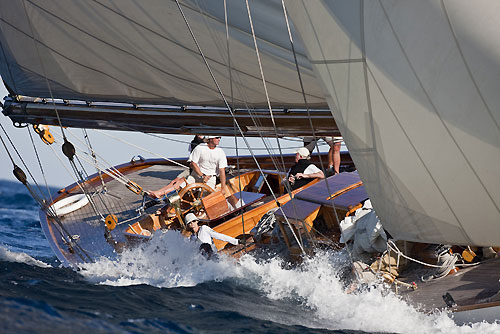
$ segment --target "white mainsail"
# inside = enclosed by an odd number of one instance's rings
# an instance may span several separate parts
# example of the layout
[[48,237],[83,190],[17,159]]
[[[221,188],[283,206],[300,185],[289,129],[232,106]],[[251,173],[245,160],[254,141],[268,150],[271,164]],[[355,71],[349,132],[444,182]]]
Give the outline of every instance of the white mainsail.
[[500,245],[500,70],[500,3],[493,1],[354,1],[287,1],[288,9],[325,91],[326,98],[376,210],[385,228],[396,238],[413,241],[477,245]]
[[[175,2],[162,0],[138,1],[111,0],[105,1],[46,0],[26,1],[0,0],[0,70],[7,85],[18,94],[39,97],[116,102],[223,106],[220,96],[204,64]],[[303,107],[303,99],[297,77],[293,56],[290,49],[280,2],[259,1],[252,4],[262,61],[273,107]],[[228,1],[229,39],[235,106],[256,108],[267,105],[258,68],[245,2]],[[225,94],[231,96],[231,83],[229,78],[223,1],[207,2],[190,1],[181,3],[183,10]],[[311,106],[326,107],[321,88],[306,57],[299,53],[298,57]]]

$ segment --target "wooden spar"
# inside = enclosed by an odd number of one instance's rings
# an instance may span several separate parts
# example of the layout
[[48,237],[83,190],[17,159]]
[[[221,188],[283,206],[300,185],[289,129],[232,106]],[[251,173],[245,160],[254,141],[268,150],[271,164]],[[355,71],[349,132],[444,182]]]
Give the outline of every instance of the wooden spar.
[[[65,104],[59,101],[55,101],[62,126],[79,128],[174,134],[204,134],[234,136],[234,120],[228,111],[223,108],[163,106],[140,105],[136,106],[121,104],[103,104],[87,105],[83,103],[73,104]],[[31,100],[25,101],[6,100],[3,113],[14,122],[35,124],[60,125],[52,103],[35,102]],[[311,136],[311,129],[308,115],[306,110],[280,108],[273,111],[276,124],[276,131],[279,136]],[[275,137],[276,133],[269,115],[269,110],[252,110],[252,116],[245,110],[235,110],[235,117],[246,136],[261,136]],[[316,136],[340,136],[340,132],[329,110],[323,109],[309,111]]]

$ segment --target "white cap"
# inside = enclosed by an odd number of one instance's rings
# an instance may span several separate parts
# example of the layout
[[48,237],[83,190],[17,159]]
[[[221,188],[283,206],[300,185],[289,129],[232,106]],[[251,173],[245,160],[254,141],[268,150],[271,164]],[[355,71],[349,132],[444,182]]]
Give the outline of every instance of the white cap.
[[220,138],[220,136],[205,136],[206,139],[211,139]]
[[310,154],[309,150],[305,147],[301,147],[297,149],[296,152],[297,153],[302,157],[304,158],[308,158],[310,155]]
[[191,223],[192,222],[200,220],[192,213],[188,213],[185,217],[185,224],[187,225]]

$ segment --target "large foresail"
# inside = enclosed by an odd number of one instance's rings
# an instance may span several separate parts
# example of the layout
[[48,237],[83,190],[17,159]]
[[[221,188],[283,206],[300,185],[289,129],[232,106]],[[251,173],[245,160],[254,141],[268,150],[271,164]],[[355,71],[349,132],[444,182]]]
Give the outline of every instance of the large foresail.
[[[24,0],[20,1],[0,0],[0,73],[7,86],[17,94],[35,97],[103,101],[184,105],[225,106],[199,54],[175,1],[156,0],[142,1],[112,0],[85,1],[73,0]],[[181,1],[183,11],[225,95],[236,107],[249,108],[267,107],[267,100],[262,85],[245,1],[228,1],[229,38],[230,60],[228,56],[223,1]],[[279,1],[251,1],[251,8],[263,66],[265,72],[270,101],[273,107],[303,108],[304,104],[292,54],[290,50],[284,18]],[[313,107],[327,107],[310,65],[297,42],[298,57],[309,103]],[[228,68],[230,62],[232,71],[231,81]]]
[[396,238],[427,242],[478,245],[500,245],[500,94],[500,38],[500,3],[493,1],[351,1],[287,1],[288,9],[322,83],[331,108],[376,210],[387,230]]

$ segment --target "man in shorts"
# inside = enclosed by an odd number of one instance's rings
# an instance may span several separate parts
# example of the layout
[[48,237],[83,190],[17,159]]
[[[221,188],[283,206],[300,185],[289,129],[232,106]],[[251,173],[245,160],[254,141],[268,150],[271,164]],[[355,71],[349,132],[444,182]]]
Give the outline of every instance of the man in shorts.
[[206,136],[207,143],[202,143],[196,146],[191,153],[188,162],[190,162],[191,171],[189,175],[183,179],[177,178],[166,186],[155,191],[147,191],[149,196],[155,198],[160,198],[170,192],[182,188],[187,184],[196,183],[205,183],[213,189],[215,189],[216,183],[216,177],[219,176],[221,184],[221,189],[224,195],[229,194],[226,183],[225,169],[228,165],[226,156],[223,150],[218,146],[221,138],[220,136]]
[[328,169],[332,171],[333,174],[338,174],[340,166],[341,160],[340,152],[341,146],[343,139],[342,137],[317,137],[315,141],[313,137],[304,137],[303,140],[304,145],[309,151],[311,153],[315,150],[316,143],[319,139],[323,139],[330,147],[328,153]]

